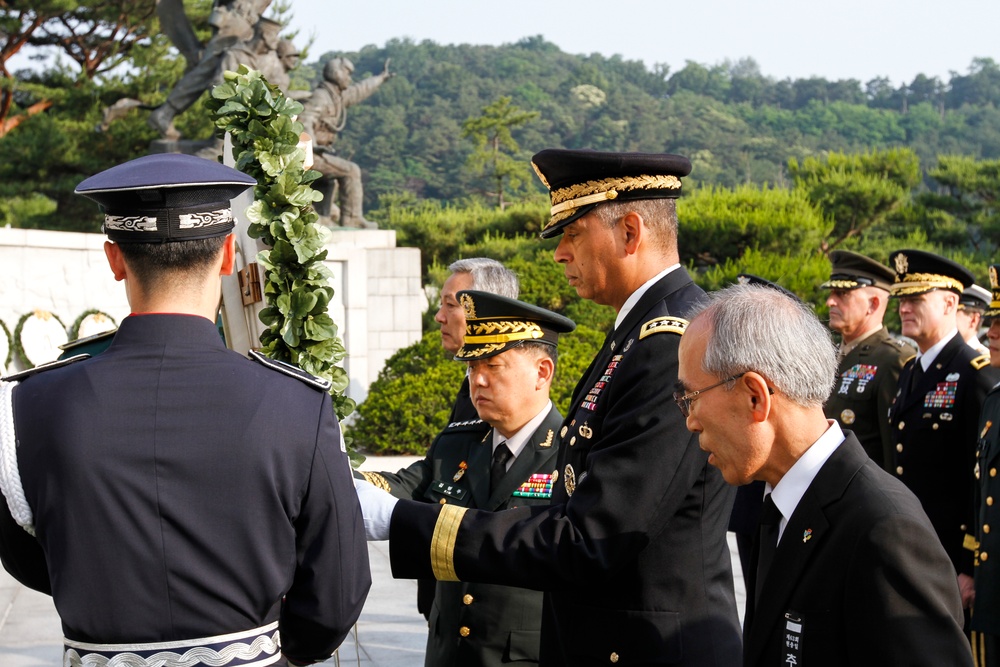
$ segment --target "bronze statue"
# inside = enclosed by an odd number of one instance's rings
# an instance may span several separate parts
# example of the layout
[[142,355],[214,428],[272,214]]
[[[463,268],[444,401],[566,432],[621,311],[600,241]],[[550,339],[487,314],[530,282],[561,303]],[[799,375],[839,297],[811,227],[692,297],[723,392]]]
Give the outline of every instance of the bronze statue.
[[[223,60],[229,50],[253,39],[256,26],[272,0],[216,0],[209,22],[216,31],[201,51],[196,65],[188,69],[169,94],[166,101],[154,110],[149,119],[150,125],[160,132],[164,138],[175,140],[181,136],[173,126],[173,118],[194,104],[204,91],[221,81]],[[165,31],[171,38],[181,52],[190,63],[194,57],[189,39],[184,38],[190,31],[190,24],[184,14],[171,10],[170,0],[159,0],[157,9],[159,14],[169,14],[170,21],[164,24]]]
[[[363,194],[360,168],[353,162],[337,155],[332,145],[345,125],[348,107],[367,99],[392,75],[388,69],[388,59],[382,72],[354,84],[352,77],[354,66],[349,59],[337,57],[327,62],[323,71],[323,79],[304,103],[304,110],[298,118],[313,141],[313,167],[325,175],[325,180],[335,182],[339,189],[339,224],[344,227],[373,228],[374,224],[364,220],[362,212],[362,200]],[[335,203],[330,201],[330,219],[336,218]],[[326,187],[325,192],[329,200],[332,194],[332,188]]]

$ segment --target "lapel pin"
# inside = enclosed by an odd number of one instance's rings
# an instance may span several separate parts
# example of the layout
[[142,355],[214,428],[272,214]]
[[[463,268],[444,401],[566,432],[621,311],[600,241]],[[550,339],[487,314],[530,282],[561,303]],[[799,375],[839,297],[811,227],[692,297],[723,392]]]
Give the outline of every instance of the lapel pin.
[[804,544],[805,543],[807,542],[811,539],[812,535],[812,529],[808,528],[803,532],[803,536],[802,540]]
[[468,467],[468,465],[465,461],[461,461],[459,465],[459,470],[454,474],[453,479],[454,482],[458,482],[462,478],[466,471]]

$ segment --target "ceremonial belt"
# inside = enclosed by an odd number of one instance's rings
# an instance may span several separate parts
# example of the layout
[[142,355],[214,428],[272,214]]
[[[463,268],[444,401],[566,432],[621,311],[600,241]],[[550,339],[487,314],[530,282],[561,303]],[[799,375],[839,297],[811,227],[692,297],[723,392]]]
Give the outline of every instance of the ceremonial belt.
[[152,643],[128,644],[92,644],[64,639],[64,667],[261,667],[278,662],[281,658],[278,625],[277,620],[269,625],[236,633],[195,639]]

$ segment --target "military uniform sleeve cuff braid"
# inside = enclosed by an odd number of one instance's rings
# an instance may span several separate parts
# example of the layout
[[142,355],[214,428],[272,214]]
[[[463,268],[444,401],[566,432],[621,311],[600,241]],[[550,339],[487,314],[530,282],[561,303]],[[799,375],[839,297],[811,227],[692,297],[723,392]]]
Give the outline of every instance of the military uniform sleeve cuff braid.
[[433,532],[430,549],[430,557],[432,570],[436,579],[440,581],[460,581],[457,575],[454,564],[454,553],[458,530],[467,508],[463,508],[447,504],[442,506]]
[[17,463],[16,440],[13,415],[13,391],[18,382],[0,382],[0,490],[5,498],[12,517],[25,531],[34,536],[33,514],[24,494]]

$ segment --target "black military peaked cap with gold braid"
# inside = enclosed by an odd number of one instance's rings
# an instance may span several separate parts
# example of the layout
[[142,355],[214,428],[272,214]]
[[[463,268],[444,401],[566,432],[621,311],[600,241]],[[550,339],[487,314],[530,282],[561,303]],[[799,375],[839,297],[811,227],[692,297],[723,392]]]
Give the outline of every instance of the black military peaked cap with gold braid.
[[974,276],[969,270],[953,261],[930,252],[909,249],[892,252],[889,258],[891,266],[895,268],[896,276],[890,292],[891,297],[899,297],[917,295],[939,289],[950,290],[959,295],[968,287],[974,283]]
[[895,278],[894,271],[873,259],[854,252],[843,250],[835,250],[828,253],[832,265],[831,278],[819,287],[826,289],[852,290],[870,285],[890,292]]
[[541,233],[542,238],[548,238],[561,233],[563,228],[591,210],[600,203],[615,200],[630,200],[680,197],[681,191],[681,178],[691,173],[691,162],[685,157],[671,154],[617,153],[581,150],[546,149],[532,156],[532,165],[544,185],[550,190],[551,202],[550,220]]
[[559,334],[573,331],[576,325],[572,320],[551,311],[513,299],[482,291],[468,290],[457,292],[457,297],[465,312],[466,328],[464,343],[455,356],[455,360],[470,361],[491,357],[529,341],[538,342],[556,346]]

